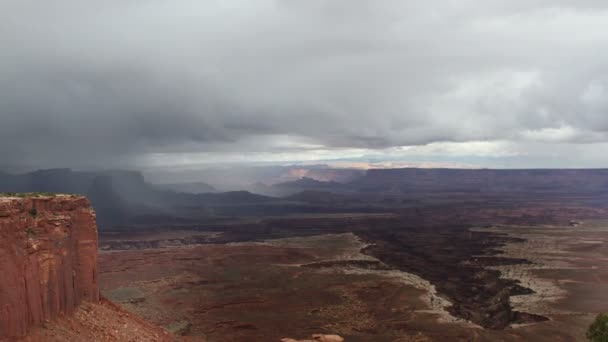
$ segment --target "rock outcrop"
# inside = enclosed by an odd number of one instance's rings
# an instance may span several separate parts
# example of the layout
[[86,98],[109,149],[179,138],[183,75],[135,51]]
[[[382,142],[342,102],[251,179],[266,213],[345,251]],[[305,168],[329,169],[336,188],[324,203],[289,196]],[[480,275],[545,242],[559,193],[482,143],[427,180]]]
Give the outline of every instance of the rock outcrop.
[[[127,311],[123,308],[102,298],[99,303],[83,302],[72,315],[61,317],[49,323],[44,323],[39,327],[33,328],[24,339],[11,340],[11,342],[90,342],[95,341],[104,342],[108,341],[119,342],[123,341],[136,342],[175,342],[182,341],[160,327],[154,325]],[[205,342],[197,339],[190,339],[183,342]]]
[[344,342],[345,340],[341,336],[337,335],[314,334],[311,339],[301,340],[297,340],[289,338],[284,338],[280,341],[282,342]]
[[24,336],[32,327],[65,314],[71,314],[82,301],[99,302],[99,291],[97,281],[97,236],[96,217],[86,198],[66,195],[31,195],[0,196],[0,277],[0,339],[11,339]]

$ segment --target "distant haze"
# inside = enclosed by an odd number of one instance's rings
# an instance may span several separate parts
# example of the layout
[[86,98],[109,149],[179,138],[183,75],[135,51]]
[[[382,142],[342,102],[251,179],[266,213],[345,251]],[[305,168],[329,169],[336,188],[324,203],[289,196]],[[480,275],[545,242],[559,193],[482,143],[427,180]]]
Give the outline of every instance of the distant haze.
[[25,168],[69,167],[94,169],[129,168],[152,170],[207,168],[219,165],[245,165],[331,162],[342,163],[434,163],[480,167],[608,167],[608,42],[608,5],[607,1],[561,0],[412,1],[390,0],[240,0],[176,1],[2,0],[0,10],[0,167]]

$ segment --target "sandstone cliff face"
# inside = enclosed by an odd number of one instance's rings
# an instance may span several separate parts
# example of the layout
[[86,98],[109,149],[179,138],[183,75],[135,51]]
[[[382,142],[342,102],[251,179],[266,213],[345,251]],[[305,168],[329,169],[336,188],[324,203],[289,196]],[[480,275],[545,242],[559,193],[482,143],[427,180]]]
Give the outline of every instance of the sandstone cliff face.
[[27,333],[30,327],[64,314],[71,314],[82,300],[97,302],[99,298],[97,279],[97,230],[95,220],[95,214],[86,198],[66,195],[55,196],[35,196],[23,198],[13,197],[0,197],[0,339],[13,338],[23,336]]

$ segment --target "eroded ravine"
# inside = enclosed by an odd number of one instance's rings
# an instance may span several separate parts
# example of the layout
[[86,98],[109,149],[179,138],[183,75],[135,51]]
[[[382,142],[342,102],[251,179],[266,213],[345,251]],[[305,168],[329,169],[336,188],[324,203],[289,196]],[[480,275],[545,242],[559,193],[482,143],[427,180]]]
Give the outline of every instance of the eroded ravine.
[[[449,226],[444,224],[418,228],[409,226],[403,227],[400,220],[382,220],[373,224],[355,225],[333,225],[329,232],[346,234],[353,233],[367,244],[361,251],[357,250],[352,253],[369,255],[381,261],[391,269],[413,275],[429,283],[429,288],[436,292],[431,307],[443,307],[449,315],[444,315],[447,321],[457,319],[470,322],[482,327],[492,329],[503,329],[512,324],[536,322],[546,320],[544,316],[513,310],[510,299],[513,296],[524,296],[534,293],[531,289],[520,285],[517,280],[502,278],[500,272],[491,267],[526,264],[530,262],[521,258],[509,258],[498,255],[500,247],[509,242],[517,243],[524,240],[490,232],[471,232],[468,225]],[[308,225],[307,230],[290,228],[257,231],[257,239],[260,243],[269,231],[278,236],[283,243],[292,239],[308,239],[300,236],[315,236]],[[216,243],[253,241],[245,236],[230,234],[224,235]],[[361,270],[374,266],[362,265]]]
[[364,249],[363,253],[373,256],[384,263],[399,270],[416,275],[432,284],[441,297],[446,299],[453,304],[446,309],[454,316],[489,329],[503,329],[514,323],[527,323],[543,321],[548,319],[540,315],[513,310],[510,300],[511,296],[518,296],[532,294],[532,290],[522,286],[515,280],[502,277],[500,272],[487,266],[528,263],[526,260],[497,257],[497,248],[508,242],[516,242],[520,240],[492,233],[471,232],[465,227],[427,227],[423,229],[392,230],[386,229],[357,233],[371,245]]

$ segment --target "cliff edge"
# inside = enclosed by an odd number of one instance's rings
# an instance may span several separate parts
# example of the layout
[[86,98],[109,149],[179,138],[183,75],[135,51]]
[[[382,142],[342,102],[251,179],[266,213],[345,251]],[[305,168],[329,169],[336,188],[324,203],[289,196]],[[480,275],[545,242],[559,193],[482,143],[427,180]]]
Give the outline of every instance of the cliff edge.
[[0,340],[25,336],[32,327],[65,314],[72,314],[82,301],[99,302],[97,258],[97,231],[95,214],[87,199],[83,197],[66,195],[41,195],[37,194],[11,195],[0,195],[0,275],[2,279],[0,285]]

